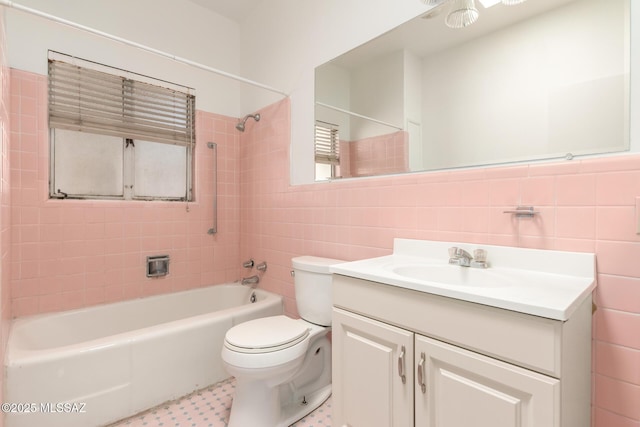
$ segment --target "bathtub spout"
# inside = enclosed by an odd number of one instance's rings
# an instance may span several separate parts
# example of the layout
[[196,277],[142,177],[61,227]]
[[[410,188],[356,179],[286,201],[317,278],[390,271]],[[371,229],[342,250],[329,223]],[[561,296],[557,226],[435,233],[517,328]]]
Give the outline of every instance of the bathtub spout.
[[257,275],[253,275],[253,276],[242,278],[241,282],[243,286],[244,285],[250,286],[253,288],[255,288],[259,282],[259,278]]

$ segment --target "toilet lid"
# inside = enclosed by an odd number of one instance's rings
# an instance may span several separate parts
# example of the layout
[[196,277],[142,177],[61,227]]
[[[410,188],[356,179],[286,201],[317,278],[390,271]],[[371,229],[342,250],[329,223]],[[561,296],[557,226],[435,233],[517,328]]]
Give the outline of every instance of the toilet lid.
[[261,353],[275,351],[292,346],[304,340],[309,334],[309,328],[302,322],[281,315],[256,319],[242,323],[233,327],[227,331],[225,338],[225,345],[229,348],[235,351],[250,353]]

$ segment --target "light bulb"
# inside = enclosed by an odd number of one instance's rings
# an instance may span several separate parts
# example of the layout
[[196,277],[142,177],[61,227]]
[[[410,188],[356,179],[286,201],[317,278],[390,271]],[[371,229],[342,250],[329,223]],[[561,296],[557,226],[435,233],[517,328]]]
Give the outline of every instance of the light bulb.
[[475,6],[474,0],[453,0],[451,9],[445,20],[446,25],[455,29],[463,28],[472,24],[478,19],[479,13]]

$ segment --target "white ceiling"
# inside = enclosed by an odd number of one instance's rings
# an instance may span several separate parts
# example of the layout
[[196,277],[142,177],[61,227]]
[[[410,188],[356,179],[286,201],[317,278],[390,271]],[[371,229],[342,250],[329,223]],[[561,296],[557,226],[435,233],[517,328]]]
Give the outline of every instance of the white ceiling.
[[514,6],[497,5],[489,8],[479,7],[480,17],[476,23],[462,30],[453,30],[447,27],[444,22],[448,5],[444,3],[440,6],[431,9],[420,17],[409,21],[382,35],[336,58],[332,62],[346,68],[358,67],[374,58],[378,58],[385,54],[404,49],[412,52],[419,57],[423,58],[431,54],[466,42],[498,30],[507,26],[560,7],[576,0],[536,0],[527,2]]
[[264,0],[189,0],[195,3],[214,12],[224,16],[239,23],[248,15],[254,7]]

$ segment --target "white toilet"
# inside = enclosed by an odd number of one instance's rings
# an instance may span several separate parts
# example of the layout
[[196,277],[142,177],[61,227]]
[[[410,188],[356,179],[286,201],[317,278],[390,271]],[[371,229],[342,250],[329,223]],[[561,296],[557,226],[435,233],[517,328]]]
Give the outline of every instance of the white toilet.
[[330,330],[332,307],[330,266],[345,261],[308,256],[292,258],[297,306],[301,319],[293,319],[282,315],[256,319],[232,327],[226,334],[222,353],[222,357],[226,370],[236,378],[236,387],[228,427],[287,427],[311,412],[323,403],[331,394],[331,345],[327,335]]

